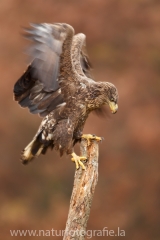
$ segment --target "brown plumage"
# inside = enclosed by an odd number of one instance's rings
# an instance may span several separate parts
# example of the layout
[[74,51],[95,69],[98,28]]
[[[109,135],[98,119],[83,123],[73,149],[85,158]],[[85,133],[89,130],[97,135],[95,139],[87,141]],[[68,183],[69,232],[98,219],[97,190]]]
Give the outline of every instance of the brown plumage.
[[[26,30],[26,34],[25,36],[33,41],[33,45],[29,48],[28,53],[31,58],[31,62],[26,71],[16,83],[14,87],[14,96],[16,101],[23,107],[28,107],[31,113],[38,114],[44,118],[35,136],[32,141],[23,151],[21,158],[23,163],[27,163],[40,153],[45,154],[48,148],[53,148],[59,151],[61,156],[64,153],[71,154],[74,159],[73,147],[76,142],[81,140],[83,128],[86,120],[90,112],[94,110],[99,109],[106,104],[108,104],[114,114],[117,110],[118,93],[116,88],[113,84],[106,82],[96,82],[91,78],[90,71],[90,64],[85,49],[85,35],[81,33],[74,35],[74,30],[70,25],[57,23],[55,24],[44,24],[31,24],[32,28]],[[78,161],[80,165],[80,158]]]

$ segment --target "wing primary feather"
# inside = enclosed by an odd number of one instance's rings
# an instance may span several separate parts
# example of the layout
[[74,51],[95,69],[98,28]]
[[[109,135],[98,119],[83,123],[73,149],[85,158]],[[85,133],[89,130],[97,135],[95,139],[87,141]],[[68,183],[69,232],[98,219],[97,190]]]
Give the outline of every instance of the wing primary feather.
[[[64,106],[64,101],[58,79],[60,67],[59,68],[60,57],[62,50],[63,43],[67,35],[67,31],[70,31],[72,37],[73,35],[74,29],[70,26],[66,24],[62,24],[58,23],[53,24],[41,23],[43,24],[30,23],[31,28],[24,28],[25,33],[22,35],[32,41],[30,46],[27,51],[27,53],[29,56],[31,63],[24,74],[22,76],[16,83],[14,88],[14,92],[15,100],[19,102],[22,107],[28,107],[31,113],[38,113],[44,116],[57,107]],[[64,83],[63,90],[65,86]]]

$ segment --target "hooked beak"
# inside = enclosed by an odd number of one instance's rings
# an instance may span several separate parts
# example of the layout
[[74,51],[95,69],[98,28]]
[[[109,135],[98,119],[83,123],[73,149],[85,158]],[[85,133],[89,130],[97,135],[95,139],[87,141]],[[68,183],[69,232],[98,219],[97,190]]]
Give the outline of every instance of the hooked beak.
[[118,108],[118,104],[116,104],[116,103],[112,101],[112,103],[110,100],[109,105],[110,108],[112,113],[115,114],[117,112]]

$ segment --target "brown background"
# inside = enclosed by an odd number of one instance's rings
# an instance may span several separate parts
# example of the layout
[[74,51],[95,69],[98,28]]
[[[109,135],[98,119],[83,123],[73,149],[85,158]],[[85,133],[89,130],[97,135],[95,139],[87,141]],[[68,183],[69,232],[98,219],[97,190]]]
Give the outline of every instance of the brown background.
[[[84,129],[84,133],[94,133],[105,138],[100,147],[99,170],[99,179],[88,224],[88,229],[101,229],[107,227],[116,231],[118,227],[125,230],[126,234],[125,239],[134,240],[160,240],[160,162],[159,158],[160,148],[160,113],[159,108],[160,96],[160,3],[156,0],[67,0],[0,0],[0,82],[1,86],[0,101],[1,105],[0,110],[0,186],[1,190],[0,199],[0,239],[15,239],[9,234],[9,229],[64,229],[68,211],[75,167],[68,157],[59,158],[57,153],[49,151],[46,156],[41,156],[28,166],[23,166],[19,161],[20,152],[32,138],[36,131],[41,119],[37,116],[29,114],[27,110],[22,109],[13,101],[12,92],[14,83],[20,76],[26,68],[26,56],[22,53],[27,43],[20,34],[22,25],[28,27],[29,22],[67,22],[75,28],[76,33],[81,32],[87,34],[87,46],[90,59],[93,64],[95,80],[104,81],[110,81],[116,85],[119,91],[119,110],[117,114],[109,118],[101,119],[91,114]],[[25,239],[51,239],[48,237],[25,237]],[[120,239],[124,237],[107,237],[107,239]],[[93,237],[94,240],[101,237]]]

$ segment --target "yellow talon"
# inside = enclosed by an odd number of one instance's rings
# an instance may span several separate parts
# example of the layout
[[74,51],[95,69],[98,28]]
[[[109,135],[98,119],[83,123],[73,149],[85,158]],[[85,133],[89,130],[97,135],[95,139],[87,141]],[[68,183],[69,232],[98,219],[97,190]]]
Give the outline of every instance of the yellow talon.
[[83,134],[81,138],[83,138],[87,140],[87,144],[89,147],[91,143],[91,139],[92,140],[102,141],[102,138],[100,137],[94,136],[96,135],[88,134]]
[[81,157],[77,155],[73,152],[71,155],[73,157],[71,159],[74,163],[75,161],[76,167],[76,169],[79,169],[80,165],[84,171],[86,168],[82,162],[81,161],[87,160],[87,158],[82,156],[83,157]]

